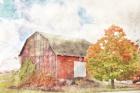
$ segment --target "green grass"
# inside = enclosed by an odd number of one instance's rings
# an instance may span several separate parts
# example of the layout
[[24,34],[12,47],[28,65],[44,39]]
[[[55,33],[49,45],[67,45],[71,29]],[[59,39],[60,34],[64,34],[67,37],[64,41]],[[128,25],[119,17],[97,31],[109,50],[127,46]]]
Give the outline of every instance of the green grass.
[[8,87],[12,85],[13,76],[13,73],[7,73],[3,74],[0,74],[0,88],[3,87],[1,88],[5,87],[3,88]]
[[[8,87],[13,85],[12,81],[13,75],[15,73],[7,73],[5,74],[0,74],[0,93],[56,93],[54,92],[50,92],[38,90],[21,89],[12,89],[8,88]],[[128,91],[135,90],[137,89],[131,88],[120,88],[112,89],[108,87],[104,88],[82,88],[71,86],[70,87],[66,87],[64,88],[64,92],[56,92],[59,93],[97,93],[104,92],[119,91]]]
[[75,88],[65,89],[65,91],[63,92],[50,92],[38,90],[34,90],[20,89],[14,89],[0,88],[0,93],[97,93],[104,92],[119,91],[131,91],[134,89],[120,89],[122,90],[118,89],[113,90],[115,89],[106,89],[92,88]]
[[10,89],[4,88],[0,88],[0,93],[45,93],[47,92],[39,91],[31,90],[27,90],[23,89],[25,90],[21,89]]

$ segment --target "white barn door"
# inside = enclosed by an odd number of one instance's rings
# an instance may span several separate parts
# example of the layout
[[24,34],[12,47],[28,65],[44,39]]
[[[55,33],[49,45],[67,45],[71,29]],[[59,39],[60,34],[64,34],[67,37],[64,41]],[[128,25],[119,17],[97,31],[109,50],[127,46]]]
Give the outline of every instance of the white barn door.
[[74,61],[74,77],[86,77],[86,62]]

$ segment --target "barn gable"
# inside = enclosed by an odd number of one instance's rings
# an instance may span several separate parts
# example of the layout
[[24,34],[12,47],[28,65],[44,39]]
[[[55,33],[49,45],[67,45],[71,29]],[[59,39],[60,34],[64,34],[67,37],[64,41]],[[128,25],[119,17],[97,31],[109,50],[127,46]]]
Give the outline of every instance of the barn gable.
[[[48,39],[44,38],[44,36],[43,36],[37,32],[36,32],[33,34],[28,38],[27,39],[24,44],[24,46],[23,46],[21,51],[20,52],[19,56],[22,56],[20,55],[25,54],[27,56],[40,56],[44,55],[45,48],[52,51],[54,54],[54,52],[49,43]],[[29,52],[31,53],[26,54],[26,51]]]
[[[19,56],[21,56],[23,54],[23,56],[33,56],[32,54],[34,54],[34,52],[32,50],[33,50],[33,48],[31,49],[31,47],[34,47],[35,44],[35,42],[33,41],[33,38],[34,38],[34,34],[32,35],[30,37],[26,39],[25,43],[24,43],[24,45],[23,45],[22,50],[20,52]],[[31,53],[33,53],[31,54]]]

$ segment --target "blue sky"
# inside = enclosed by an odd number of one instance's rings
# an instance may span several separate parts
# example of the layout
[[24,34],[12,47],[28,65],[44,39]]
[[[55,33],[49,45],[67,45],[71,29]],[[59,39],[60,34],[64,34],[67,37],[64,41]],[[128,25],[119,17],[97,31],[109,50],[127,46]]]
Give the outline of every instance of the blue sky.
[[21,17],[21,15],[17,13],[16,7],[14,2],[12,1],[14,0],[3,0],[1,4],[0,5],[0,16],[1,18],[10,19],[17,19]]
[[0,0],[0,52],[1,50],[0,57],[0,71],[4,69],[5,69],[2,64],[7,60],[8,63],[10,58],[11,62],[15,61],[14,67],[19,67],[19,65],[16,65],[18,61],[15,57],[17,58],[19,52],[28,36],[32,34],[33,32],[38,31],[55,34],[57,34],[71,38],[75,37],[82,38],[83,38],[91,42],[96,42],[104,33],[104,29],[108,28],[110,25],[115,24],[124,28],[128,38],[134,41],[135,41],[140,38],[140,11],[139,13],[140,7],[140,0],[122,0],[118,2],[118,0]]

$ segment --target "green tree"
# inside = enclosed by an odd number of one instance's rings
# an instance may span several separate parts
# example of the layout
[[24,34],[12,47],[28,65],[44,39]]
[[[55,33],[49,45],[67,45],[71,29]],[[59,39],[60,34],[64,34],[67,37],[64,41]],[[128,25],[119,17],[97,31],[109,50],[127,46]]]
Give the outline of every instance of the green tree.
[[16,73],[14,82],[16,86],[18,86],[26,82],[26,80],[27,80],[34,74],[35,70],[35,64],[33,64],[31,60],[27,59],[26,59],[21,66],[20,70]]
[[135,74],[136,74],[140,67],[139,63],[140,59],[139,54],[139,50],[138,45],[136,45],[125,37],[126,36],[122,28],[112,25],[109,29],[105,30],[105,35],[94,44],[93,44],[88,48],[86,57],[87,63],[87,69],[90,76],[94,76],[96,79],[103,80],[111,80],[111,84],[112,88],[115,88],[114,79],[129,79]]

